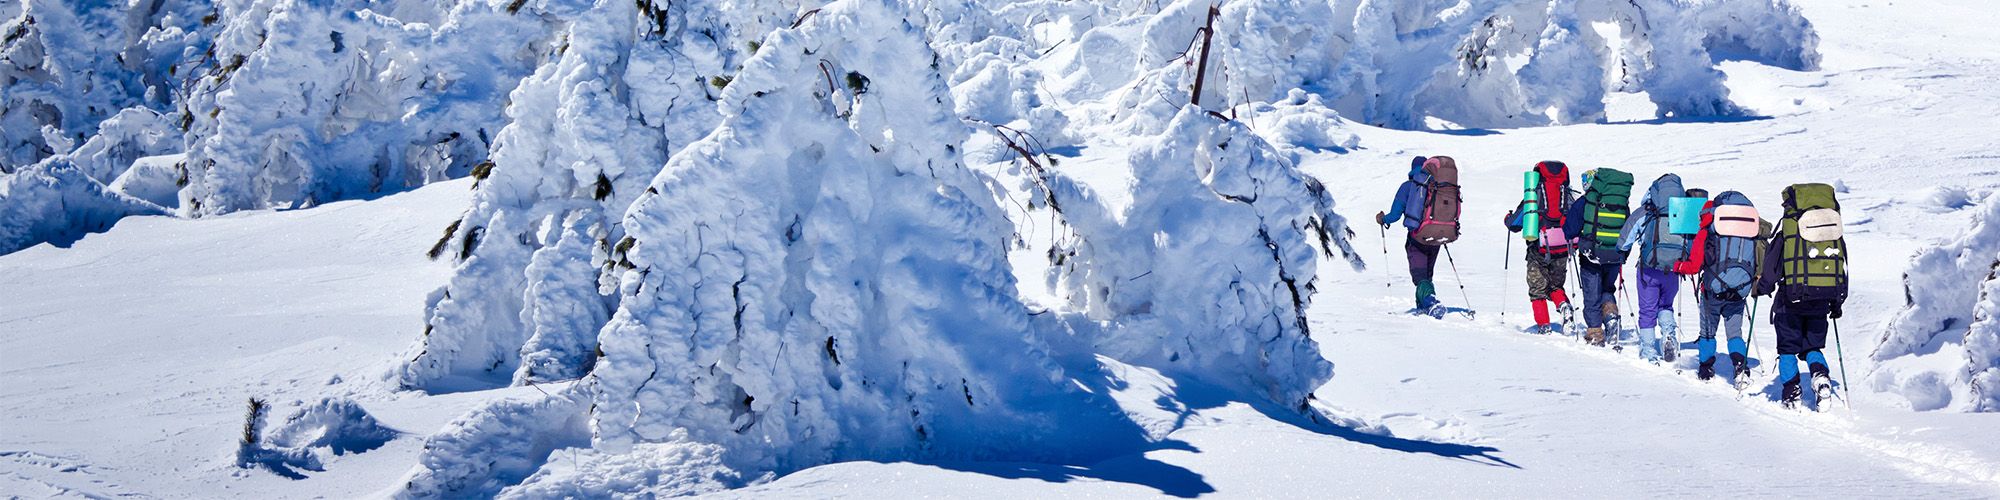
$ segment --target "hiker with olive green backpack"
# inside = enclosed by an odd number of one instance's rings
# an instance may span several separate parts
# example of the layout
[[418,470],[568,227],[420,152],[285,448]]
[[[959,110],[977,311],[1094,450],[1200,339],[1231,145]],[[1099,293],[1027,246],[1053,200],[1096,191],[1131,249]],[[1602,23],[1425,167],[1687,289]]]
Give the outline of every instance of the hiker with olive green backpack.
[[1604,346],[1621,336],[1619,308],[1616,297],[1627,252],[1617,246],[1629,212],[1629,198],[1634,179],[1631,174],[1611,168],[1600,168],[1584,172],[1581,177],[1586,192],[1571,203],[1565,218],[1564,231],[1576,242],[1578,288],[1582,295],[1580,304],[1586,324],[1585,340],[1593,345]]
[[1842,232],[1840,208],[1833,187],[1826,184],[1797,184],[1783,191],[1783,217],[1765,253],[1755,291],[1758,296],[1776,294],[1770,317],[1777,334],[1779,381],[1782,385],[1781,400],[1786,407],[1796,407],[1802,396],[1797,361],[1807,362],[1816,397],[1815,405],[1822,409],[1833,393],[1831,376],[1824,350],[1830,321],[1841,317],[1843,304],[1848,294],[1847,249]]

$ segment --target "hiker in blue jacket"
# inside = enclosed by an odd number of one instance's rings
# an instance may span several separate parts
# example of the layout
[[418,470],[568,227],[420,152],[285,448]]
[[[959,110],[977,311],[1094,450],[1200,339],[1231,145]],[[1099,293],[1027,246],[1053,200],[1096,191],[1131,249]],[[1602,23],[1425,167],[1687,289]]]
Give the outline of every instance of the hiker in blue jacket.
[[[1425,201],[1425,186],[1429,179],[1422,167],[1429,158],[1418,156],[1413,158],[1408,178],[1399,188],[1389,211],[1376,214],[1376,223],[1386,228],[1400,218],[1407,231],[1414,231],[1422,222],[1422,212]],[[1422,244],[1406,232],[1405,249],[1412,281],[1416,288],[1415,297],[1417,310],[1435,316],[1442,316],[1442,306],[1435,296],[1433,273],[1440,247]]]

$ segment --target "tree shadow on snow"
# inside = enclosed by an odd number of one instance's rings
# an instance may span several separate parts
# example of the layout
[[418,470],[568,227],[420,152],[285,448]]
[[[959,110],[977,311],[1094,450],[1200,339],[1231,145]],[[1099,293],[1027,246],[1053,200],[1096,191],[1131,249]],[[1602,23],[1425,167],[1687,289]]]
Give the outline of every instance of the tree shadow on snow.
[[[1500,450],[1495,447],[1410,439],[1395,436],[1387,430],[1352,419],[1332,415],[1315,406],[1309,406],[1303,411],[1285,408],[1261,401],[1241,401],[1269,418],[1319,434],[1342,439],[1351,442],[1404,453],[1422,454],[1483,465],[1516,469],[1523,468],[1498,456]],[[1199,381],[1178,380],[1180,400],[1187,405],[1184,411],[1190,414],[1197,410],[1219,407],[1231,402],[1225,390]]]
[[1153,488],[1162,495],[1180,498],[1192,498],[1217,491],[1200,474],[1186,468],[1145,457],[1145,453],[1160,450],[1200,451],[1184,441],[1170,439],[1156,443],[1151,448],[1087,465],[1076,465],[1012,462],[932,462],[923,464],[950,470],[980,474],[1007,479],[1031,479],[1054,483],[1066,483],[1081,479],[1132,484]]
[[1769,120],[1772,116],[1756,115],[1725,115],[1723,116],[1679,116],[1665,117],[1641,120],[1605,122],[1606,125],[1653,125],[1676,124],[1701,124],[1738,123]]

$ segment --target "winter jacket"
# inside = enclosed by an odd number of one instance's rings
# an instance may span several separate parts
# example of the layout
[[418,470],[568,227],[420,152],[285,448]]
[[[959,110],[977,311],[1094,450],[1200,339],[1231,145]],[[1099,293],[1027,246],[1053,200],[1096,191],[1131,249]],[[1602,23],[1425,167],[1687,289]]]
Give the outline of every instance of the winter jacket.
[[1824,297],[1795,296],[1797,287],[1781,287],[1780,284],[1784,278],[1781,274],[1784,249],[1785,245],[1778,239],[1783,237],[1775,232],[1759,267],[1758,277],[1754,289],[1754,295],[1761,296],[1777,293],[1772,308],[1772,314],[1786,314],[1815,316],[1828,314],[1841,306],[1838,300]]
[[1429,181],[1429,175],[1423,171],[1423,164],[1427,161],[1426,157],[1418,156],[1413,159],[1408,179],[1399,188],[1391,207],[1384,216],[1385,221],[1401,218],[1405,227],[1412,230],[1416,229],[1421,225],[1425,200],[1425,186]]

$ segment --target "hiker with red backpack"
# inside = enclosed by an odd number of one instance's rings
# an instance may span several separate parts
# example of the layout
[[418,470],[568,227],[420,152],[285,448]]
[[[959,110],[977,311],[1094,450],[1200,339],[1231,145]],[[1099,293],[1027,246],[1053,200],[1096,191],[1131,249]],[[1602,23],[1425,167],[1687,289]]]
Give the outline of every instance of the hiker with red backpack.
[[1522,233],[1529,249],[1525,252],[1526,278],[1535,324],[1532,333],[1546,334],[1557,330],[1551,325],[1550,309],[1551,303],[1565,320],[1565,328],[1574,317],[1573,308],[1563,288],[1572,247],[1571,238],[1565,230],[1566,212],[1574,197],[1569,188],[1569,172],[1566,165],[1559,161],[1542,161],[1524,175],[1524,195],[1521,203],[1506,215],[1504,222],[1510,233]]
[[1741,391],[1748,383],[1747,344],[1743,336],[1747,301],[1752,295],[1765,243],[1771,233],[1771,224],[1761,219],[1748,197],[1737,191],[1725,191],[1706,203],[1702,209],[1699,232],[1695,235],[1690,258],[1677,266],[1677,273],[1691,275],[1699,274],[1697,293],[1700,311],[1700,335],[1697,340],[1698,360],[1697,377],[1707,381],[1715,376],[1716,336],[1718,326],[1726,322],[1728,356],[1732,365],[1731,383]]
[[1834,320],[1837,347],[1837,326],[1848,291],[1847,265],[1848,255],[1842,232],[1840,207],[1833,188],[1826,184],[1797,184],[1783,190],[1783,217],[1764,254],[1755,290],[1757,296],[1776,295],[1770,315],[1777,337],[1781,401],[1788,407],[1795,407],[1802,396],[1797,361],[1807,362],[1816,396],[1815,404],[1822,408],[1833,394],[1828,363],[1822,351],[1826,345],[1829,320]]
[[1416,312],[1441,319],[1447,310],[1436,297],[1433,273],[1440,249],[1458,237],[1457,221],[1460,201],[1455,160],[1446,156],[1428,157],[1419,156],[1413,158],[1408,178],[1399,188],[1389,211],[1376,214],[1376,223],[1386,228],[1399,218],[1408,231],[1405,246],[1412,281],[1416,288]]

